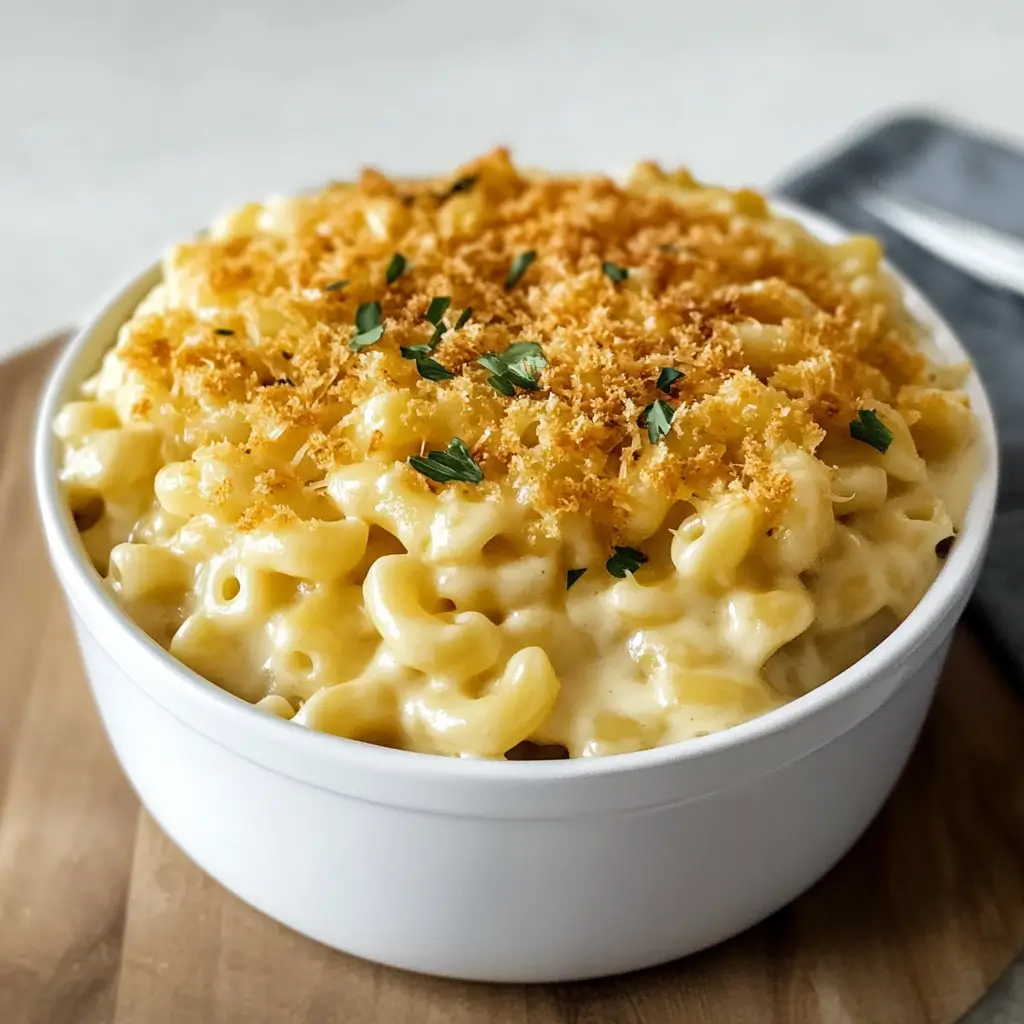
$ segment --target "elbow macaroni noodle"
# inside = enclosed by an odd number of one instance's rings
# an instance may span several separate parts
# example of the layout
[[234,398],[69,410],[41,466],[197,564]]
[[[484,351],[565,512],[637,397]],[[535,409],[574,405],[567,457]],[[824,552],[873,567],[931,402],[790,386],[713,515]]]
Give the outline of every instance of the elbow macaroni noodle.
[[[57,417],[65,492],[89,556],[126,612],[182,663],[269,714],[337,736],[437,754],[498,758],[554,748],[579,757],[645,749],[728,727],[793,699],[855,662],[911,611],[935,577],[970,483],[973,421],[957,369],[932,365],[870,238],[827,245],[769,212],[755,193],[701,187],[688,176],[641,164],[626,183],[522,176],[498,150],[443,182],[393,182],[374,172],[311,197],[249,205],[221,220],[207,239],[178,247],[166,258],[162,282],[142,303],[93,377]],[[526,340],[540,346],[541,362],[506,376],[475,361]],[[460,477],[434,480],[417,469],[458,438],[466,442]],[[866,409],[882,433],[869,443],[850,432]],[[452,300],[440,318],[427,307],[438,295]],[[396,252],[405,256],[397,279],[384,270]]]

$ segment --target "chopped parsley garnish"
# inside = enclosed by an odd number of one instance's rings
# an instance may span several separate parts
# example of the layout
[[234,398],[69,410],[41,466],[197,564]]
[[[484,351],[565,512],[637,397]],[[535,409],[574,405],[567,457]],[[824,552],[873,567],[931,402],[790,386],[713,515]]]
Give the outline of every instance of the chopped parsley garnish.
[[493,375],[488,378],[488,383],[496,390],[508,397],[515,397],[515,388],[506,378]]
[[215,334],[223,336],[230,336],[235,334],[235,330],[224,328],[215,328]]
[[385,275],[386,283],[389,285],[393,284],[405,271],[407,267],[407,262],[405,257],[397,251],[392,257],[386,269]]
[[[442,318],[452,302],[449,296],[441,296],[431,299],[425,314],[425,319],[434,326],[434,330],[428,343],[424,346],[409,346],[402,349],[404,355],[406,351],[413,352],[420,349],[428,352],[435,348],[449,328]],[[406,356],[407,359],[415,356]]]
[[487,382],[498,391],[510,397],[514,395],[516,386],[525,390],[537,390],[539,386],[537,376],[548,364],[540,345],[535,342],[519,342],[511,345],[503,354],[487,353],[476,360],[477,364],[490,371],[492,375]]
[[425,316],[425,319],[436,327],[441,321],[451,302],[450,296],[434,297],[428,306]]
[[483,474],[464,441],[454,436],[445,451],[430,450],[425,457],[411,456],[407,462],[415,470],[427,478],[439,483],[458,481],[476,484],[483,480]]
[[400,353],[403,358],[410,359],[419,359],[429,355],[432,350],[431,346],[427,344],[421,344],[410,346],[400,346]]
[[849,429],[851,437],[869,445],[884,454],[894,439],[893,433],[882,421],[874,411],[867,409],[863,409],[858,412],[858,418],[849,423]]
[[671,393],[672,386],[676,381],[684,376],[683,372],[670,367],[665,367],[661,371],[657,380],[656,385],[658,389],[666,393]]
[[427,355],[421,355],[416,358],[415,363],[416,368],[420,376],[426,379],[437,382],[454,379],[455,375],[431,357]]
[[361,304],[358,308],[355,319],[357,332],[348,345],[351,350],[356,351],[373,344],[377,342],[383,337],[384,329],[380,323],[381,307],[379,302],[374,301]]
[[331,292],[339,290],[348,284],[348,280],[337,280],[325,286],[321,289],[326,292]]
[[536,252],[532,250],[528,250],[516,256],[512,263],[505,280],[505,289],[510,290],[518,283],[536,258]]
[[612,575],[618,578],[624,578],[629,573],[636,573],[640,567],[648,561],[648,557],[638,550],[630,547],[614,546],[614,554],[606,561],[606,569]]
[[578,569],[568,569],[566,575],[566,590],[571,589],[576,582],[585,574],[587,568],[582,568]]
[[629,275],[628,269],[609,261],[602,262],[602,271],[613,283],[620,283],[626,280]]
[[458,330],[465,326],[473,312],[472,307],[467,306],[461,312],[455,324],[454,329]]
[[377,301],[361,303],[356,312],[355,322],[357,329],[361,332],[365,332],[379,325],[381,313],[381,304]]
[[446,191],[438,196],[438,201],[442,203],[452,196],[461,192],[467,191],[473,187],[477,179],[477,175],[471,175],[462,177],[453,182]]
[[669,431],[675,410],[663,400],[658,400],[646,407],[641,414],[639,421],[640,425],[646,426],[650,442],[654,444],[658,443]]

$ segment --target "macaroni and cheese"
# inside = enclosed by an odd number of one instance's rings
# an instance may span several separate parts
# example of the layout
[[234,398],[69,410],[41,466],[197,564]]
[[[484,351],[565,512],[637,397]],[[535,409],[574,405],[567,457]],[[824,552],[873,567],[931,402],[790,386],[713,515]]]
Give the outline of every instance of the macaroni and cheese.
[[247,204],[165,258],[162,281],[138,307],[94,376],[58,416],[63,486],[90,559],[128,615],[187,667],[270,714],[340,736],[424,752],[490,758],[600,755],[650,748],[729,727],[789,701],[855,662],[907,615],[936,576],[960,511],[947,498],[969,470],[974,421],[960,384],[966,369],[934,364],[870,237],[825,245],[795,222],[773,216],[758,193],[700,186],[688,174],[641,163],[626,181],[520,172],[501,149],[438,181],[392,180],[374,171],[303,197]]

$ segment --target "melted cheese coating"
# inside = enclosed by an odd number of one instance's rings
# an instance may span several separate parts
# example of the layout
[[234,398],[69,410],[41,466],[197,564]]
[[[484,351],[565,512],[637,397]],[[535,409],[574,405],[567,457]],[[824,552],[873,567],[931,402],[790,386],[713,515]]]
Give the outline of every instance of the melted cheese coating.
[[[185,664],[248,702],[313,729],[424,752],[487,757],[611,754],[675,742],[744,721],[820,684],[862,656],[907,615],[933,580],[962,511],[973,480],[974,421],[960,383],[966,370],[932,363],[871,238],[826,245],[794,222],[773,216],[759,194],[700,186],[690,175],[641,164],[623,185],[601,177],[550,177],[520,172],[500,149],[438,181],[400,181],[367,171],[356,185],[332,185],[313,195],[249,205],[222,218],[208,236],[170,251],[161,283],[125,325],[96,375],[58,417],[65,489],[90,556],[129,615]],[[462,441],[455,479],[424,476],[416,460],[451,451]],[[526,342],[537,357],[501,382],[492,358]],[[874,442],[852,436],[851,421],[874,425]]]

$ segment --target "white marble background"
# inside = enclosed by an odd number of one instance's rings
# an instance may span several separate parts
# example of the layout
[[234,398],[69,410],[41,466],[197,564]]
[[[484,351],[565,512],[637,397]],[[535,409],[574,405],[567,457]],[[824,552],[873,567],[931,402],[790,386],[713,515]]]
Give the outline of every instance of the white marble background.
[[935,106],[982,126],[1024,139],[1024,0],[543,0],[362,0],[233,0],[0,0],[0,356],[79,316],[118,278],[231,202],[349,174],[364,161],[408,171],[444,168],[498,142],[508,142],[523,160],[567,167],[621,167],[641,155],[690,164],[701,177],[760,185],[836,138],[853,123],[902,105]]

